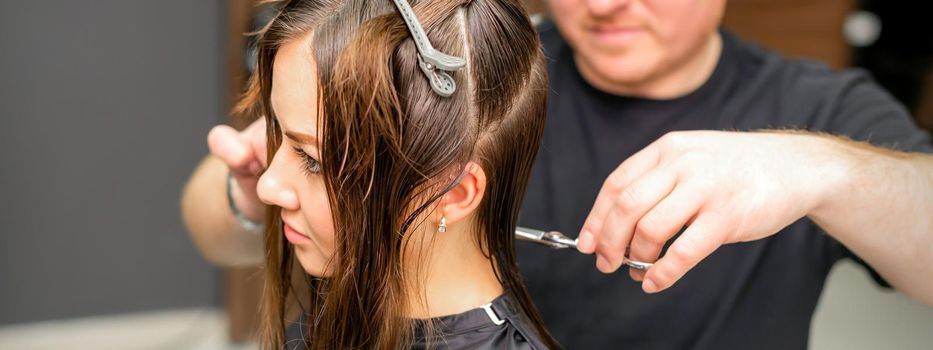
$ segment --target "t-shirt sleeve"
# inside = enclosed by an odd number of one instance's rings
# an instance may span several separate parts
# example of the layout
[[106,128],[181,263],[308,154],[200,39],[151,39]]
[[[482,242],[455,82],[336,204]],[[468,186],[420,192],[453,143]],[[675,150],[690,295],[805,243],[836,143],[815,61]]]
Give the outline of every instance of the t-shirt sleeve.
[[838,100],[828,122],[827,131],[839,135],[844,135],[859,141],[866,141],[874,145],[909,152],[933,153],[930,133],[918,127],[905,107],[880,87],[864,72],[857,70],[841,73],[842,85],[837,96]]
[[[857,70],[840,74],[843,82],[838,94],[834,110],[830,114],[826,131],[833,134],[846,136],[858,141],[865,141],[874,145],[907,152],[933,153],[933,143],[928,132],[918,127],[905,107],[875,83],[866,73]],[[837,259],[848,258],[865,267],[876,282],[883,287],[891,288],[890,284],[867,263],[833,238],[826,234],[826,238],[832,240],[830,245],[833,254]]]

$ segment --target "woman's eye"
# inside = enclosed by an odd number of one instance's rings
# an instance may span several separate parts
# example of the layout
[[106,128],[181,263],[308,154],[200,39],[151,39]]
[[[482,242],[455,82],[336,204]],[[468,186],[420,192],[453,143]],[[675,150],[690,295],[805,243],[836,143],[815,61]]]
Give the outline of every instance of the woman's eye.
[[295,151],[302,160],[304,164],[302,170],[310,174],[318,174],[321,170],[321,166],[320,162],[315,159],[301,149],[297,147],[293,147]]

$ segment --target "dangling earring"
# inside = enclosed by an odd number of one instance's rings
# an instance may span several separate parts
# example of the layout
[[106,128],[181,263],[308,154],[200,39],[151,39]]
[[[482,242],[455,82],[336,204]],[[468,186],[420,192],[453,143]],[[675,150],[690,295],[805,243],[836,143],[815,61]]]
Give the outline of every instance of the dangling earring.
[[440,222],[438,226],[438,232],[443,233],[445,233],[447,229],[447,224],[446,217],[442,216],[440,220]]

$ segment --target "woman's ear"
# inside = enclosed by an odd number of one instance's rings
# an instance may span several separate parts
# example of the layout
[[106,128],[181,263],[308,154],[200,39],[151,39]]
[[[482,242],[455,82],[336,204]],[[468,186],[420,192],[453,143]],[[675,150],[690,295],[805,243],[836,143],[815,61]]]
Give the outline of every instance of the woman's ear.
[[438,214],[445,218],[448,225],[456,223],[470,216],[480,204],[484,196],[486,185],[486,176],[482,168],[474,162],[470,162],[466,165],[464,173],[460,177],[460,181],[440,199],[440,204],[438,208]]

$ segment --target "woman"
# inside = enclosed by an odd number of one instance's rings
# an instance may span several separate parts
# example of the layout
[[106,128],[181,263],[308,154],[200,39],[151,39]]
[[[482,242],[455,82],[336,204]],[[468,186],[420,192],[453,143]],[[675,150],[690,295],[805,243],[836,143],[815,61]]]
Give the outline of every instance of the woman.
[[[348,1],[290,1],[260,34],[258,67],[239,109],[266,117],[269,165],[258,184],[259,197],[269,206],[265,232],[267,273],[262,341],[265,348],[319,348],[323,349],[433,347],[468,348],[552,348],[558,346],[547,332],[520,279],[515,260],[513,237],[520,203],[544,125],[547,75],[537,35],[517,1],[496,0],[458,1],[414,1],[352,0]],[[300,302],[304,313],[286,335],[285,309],[291,299]],[[296,293],[290,277],[295,259],[307,274],[307,293]]]

